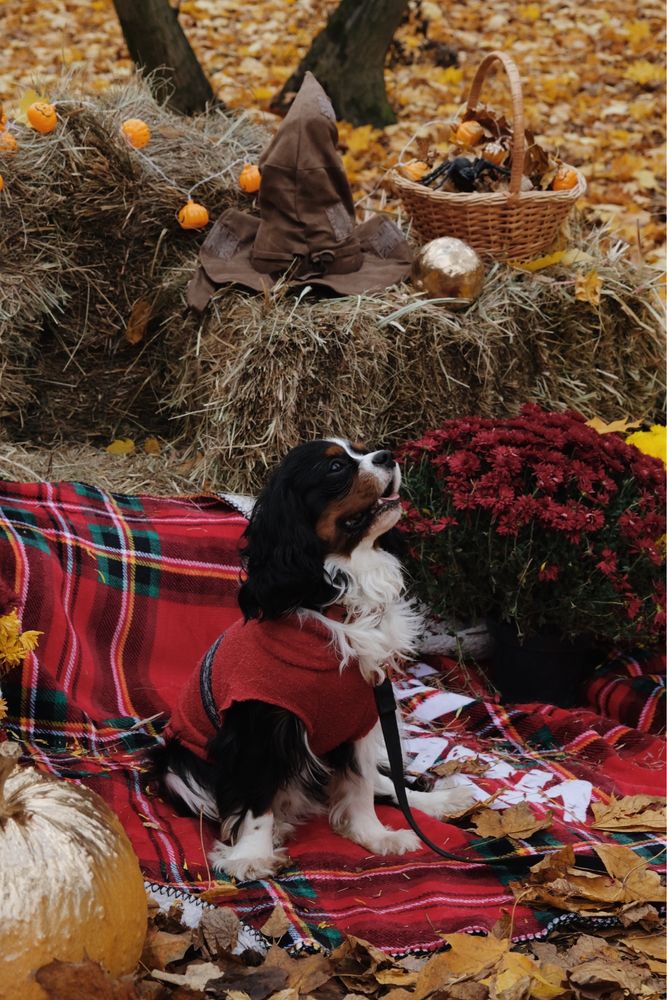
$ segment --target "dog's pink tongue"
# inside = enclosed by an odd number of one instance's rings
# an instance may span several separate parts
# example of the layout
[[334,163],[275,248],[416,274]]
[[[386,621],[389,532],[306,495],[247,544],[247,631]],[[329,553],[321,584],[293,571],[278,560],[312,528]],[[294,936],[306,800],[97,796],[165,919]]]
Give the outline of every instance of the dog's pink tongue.
[[395,493],[391,495],[386,497],[381,497],[378,502],[382,505],[399,500],[399,493]]

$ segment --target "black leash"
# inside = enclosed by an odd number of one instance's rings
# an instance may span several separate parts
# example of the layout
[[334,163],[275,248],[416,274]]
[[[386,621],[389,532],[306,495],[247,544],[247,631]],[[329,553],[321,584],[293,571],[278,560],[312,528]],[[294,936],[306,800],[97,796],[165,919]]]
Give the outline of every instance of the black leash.
[[[441,857],[458,862],[480,867],[492,867],[499,864],[505,865],[519,862],[523,864],[532,863],[544,856],[537,854],[525,857],[513,855],[503,858],[480,860],[449,852],[433,843],[421,830],[415,820],[409,804],[405,785],[403,757],[396,715],[396,703],[390,678],[386,678],[373,689],[387,752],[391,776],[398,804],[409,825],[426,846]],[[486,847],[500,838],[489,838],[482,846]]]

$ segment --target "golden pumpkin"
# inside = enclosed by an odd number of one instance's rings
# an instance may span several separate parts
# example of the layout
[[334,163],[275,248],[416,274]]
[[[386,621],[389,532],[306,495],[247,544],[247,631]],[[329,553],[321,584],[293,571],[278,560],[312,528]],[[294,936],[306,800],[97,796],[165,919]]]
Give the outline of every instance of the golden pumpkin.
[[467,120],[460,124],[457,128],[453,136],[454,140],[458,145],[472,147],[479,143],[484,138],[484,130],[481,124],[473,120]]
[[17,149],[17,142],[13,135],[7,131],[0,131],[0,153],[14,153]]
[[243,168],[239,177],[239,185],[242,190],[248,193],[254,193],[259,189],[261,181],[261,174],[259,168],[253,164],[246,164]]
[[7,748],[15,746],[8,743],[0,745],[0,1000],[45,1000],[46,994],[32,974],[53,959],[77,963],[87,957],[101,964],[114,978],[131,972],[140,958],[147,926],[147,901],[138,861],[118,819],[98,795],[85,788],[38,773],[32,768],[15,766]]
[[556,191],[565,190],[569,190],[575,187],[578,182],[578,173],[571,167],[563,164],[558,170],[552,184],[552,190]]
[[142,119],[127,119],[121,126],[121,131],[131,146],[138,149],[146,146],[150,140],[151,134],[149,126]]
[[35,130],[43,134],[47,134],[51,132],[56,128],[57,122],[56,106],[45,101],[37,101],[29,106],[26,113],[28,121]]
[[178,212],[178,221],[182,228],[187,229],[202,229],[209,223],[209,214],[206,208],[202,205],[190,199]]
[[405,164],[401,164],[399,168],[402,175],[413,182],[419,182],[429,171],[429,166],[425,163],[421,161],[413,161]]
[[495,165],[499,166],[503,165],[508,156],[508,151],[498,142],[486,143],[482,150],[482,157]]

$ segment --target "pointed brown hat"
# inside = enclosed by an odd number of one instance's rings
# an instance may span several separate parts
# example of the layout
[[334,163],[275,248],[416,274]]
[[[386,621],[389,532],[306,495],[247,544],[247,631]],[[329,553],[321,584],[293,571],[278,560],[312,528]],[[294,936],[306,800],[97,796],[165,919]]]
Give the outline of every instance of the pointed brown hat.
[[231,208],[218,219],[200,249],[200,267],[188,287],[188,303],[201,311],[220,284],[236,283],[258,290],[270,288],[283,274],[291,284],[324,286],[343,296],[380,290],[404,279],[409,273],[413,254],[399,229],[382,215],[355,227],[353,198],[337,146],[338,137],[333,106],[315,77],[308,71],[301,87],[277,133],[260,158],[259,219]]

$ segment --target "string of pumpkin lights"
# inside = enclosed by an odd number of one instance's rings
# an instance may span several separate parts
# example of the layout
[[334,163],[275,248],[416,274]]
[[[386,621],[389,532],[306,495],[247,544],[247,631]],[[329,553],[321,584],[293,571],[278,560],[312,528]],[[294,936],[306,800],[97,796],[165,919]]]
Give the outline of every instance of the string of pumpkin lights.
[[[171,178],[143,151],[151,140],[151,129],[146,122],[138,118],[129,118],[121,124],[120,131],[129,145],[150,169],[158,173],[170,186],[184,194],[185,203],[176,214],[180,226],[187,230],[202,230],[210,221],[208,209],[202,204],[194,200],[192,196],[197,188],[228,172],[234,167],[234,163],[194,183],[186,192]],[[45,100],[37,100],[28,105],[25,112],[27,122],[38,133],[48,135],[54,131],[58,123],[57,105]],[[256,164],[244,163],[238,178],[239,187],[246,193],[254,193],[259,190],[261,175]],[[9,128],[8,120],[0,106],[0,154],[15,153],[20,146]],[[58,106],[89,104],[85,101],[64,100],[58,102]],[[0,192],[4,187],[4,179],[0,173]]]

